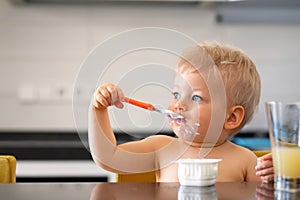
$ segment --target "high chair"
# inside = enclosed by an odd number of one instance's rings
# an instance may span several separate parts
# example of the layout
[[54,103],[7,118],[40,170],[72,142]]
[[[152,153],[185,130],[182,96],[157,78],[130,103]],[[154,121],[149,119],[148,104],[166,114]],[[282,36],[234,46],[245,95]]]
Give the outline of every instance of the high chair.
[[117,182],[156,182],[156,176],[155,171],[151,171],[151,172],[140,173],[132,174],[117,174],[116,177]]
[[0,155],[0,183],[15,183],[16,181],[16,159],[14,156],[8,155]]
[[253,151],[257,157],[260,157],[271,152],[270,150],[253,150]]

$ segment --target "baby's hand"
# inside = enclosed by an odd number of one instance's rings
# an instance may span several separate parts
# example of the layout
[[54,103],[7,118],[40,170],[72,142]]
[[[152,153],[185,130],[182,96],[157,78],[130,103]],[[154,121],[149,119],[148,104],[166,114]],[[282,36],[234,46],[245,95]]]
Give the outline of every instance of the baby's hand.
[[93,104],[95,108],[100,109],[105,109],[110,106],[113,105],[114,105],[119,108],[123,108],[124,106],[122,102],[124,98],[124,95],[121,89],[117,86],[113,84],[104,84],[99,87],[94,94],[93,100]]
[[272,154],[270,153],[268,154],[267,154],[258,158],[257,160],[257,164],[255,168],[256,170],[256,175],[261,177],[262,181],[265,182],[265,183],[274,181],[274,172],[272,160]]

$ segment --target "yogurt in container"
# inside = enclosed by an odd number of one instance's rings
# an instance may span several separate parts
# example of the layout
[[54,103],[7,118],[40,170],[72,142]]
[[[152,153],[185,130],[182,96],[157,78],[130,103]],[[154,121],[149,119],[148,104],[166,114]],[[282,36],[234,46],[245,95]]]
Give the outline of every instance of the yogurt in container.
[[220,159],[180,159],[177,161],[178,165],[178,176],[180,184],[186,186],[207,186],[214,185],[216,181],[216,179],[218,172],[218,163],[222,160]]

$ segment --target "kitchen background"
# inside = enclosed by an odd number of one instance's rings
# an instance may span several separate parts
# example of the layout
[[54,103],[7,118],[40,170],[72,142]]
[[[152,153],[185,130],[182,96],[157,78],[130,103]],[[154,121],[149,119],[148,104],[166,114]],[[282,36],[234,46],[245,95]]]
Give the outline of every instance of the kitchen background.
[[[113,35],[129,29],[141,27],[160,27],[173,29],[188,35],[198,41],[217,41],[234,45],[246,51],[255,62],[261,75],[262,81],[262,95],[260,107],[252,122],[242,132],[246,135],[263,137],[259,133],[267,133],[267,128],[264,111],[263,102],[269,100],[299,101],[300,97],[299,77],[300,71],[299,57],[300,47],[300,3],[296,0],[269,0],[219,3],[201,2],[134,2],[124,1],[103,2],[94,0],[91,4],[86,1],[64,0],[60,1],[48,0],[24,1],[2,0],[0,4],[0,145],[0,154],[16,154],[19,165],[18,171],[19,181],[33,180],[32,175],[40,178],[59,177],[65,177],[69,163],[63,163],[61,168],[67,168],[64,172],[57,172],[58,167],[48,160],[90,160],[89,153],[84,151],[78,138],[73,117],[72,104],[73,85],[82,62],[97,45]],[[69,177],[91,177],[106,175],[112,180],[112,175],[102,171],[90,162],[85,161],[81,163],[71,163],[71,169],[75,164],[79,168],[86,167],[79,171],[69,172]],[[89,99],[92,91],[90,87],[79,92],[83,99]],[[36,159],[43,160],[45,165],[39,165],[41,161],[28,162]],[[34,162],[38,166],[34,171],[32,167]],[[127,59],[127,65],[134,61]]]

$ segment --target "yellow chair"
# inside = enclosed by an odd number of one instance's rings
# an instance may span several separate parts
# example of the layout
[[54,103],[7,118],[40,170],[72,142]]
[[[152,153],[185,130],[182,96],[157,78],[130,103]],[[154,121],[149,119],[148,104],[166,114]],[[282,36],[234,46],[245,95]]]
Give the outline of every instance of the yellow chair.
[[0,155],[0,183],[15,183],[16,181],[16,159],[14,156],[8,155]]
[[140,173],[132,174],[117,174],[117,182],[156,182],[156,176],[155,171],[151,171],[151,172]]
[[257,157],[260,157],[271,152],[270,150],[255,150],[253,151]]

